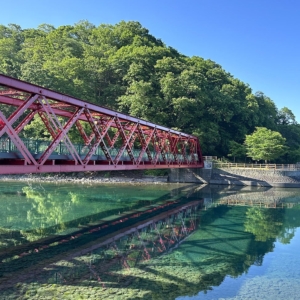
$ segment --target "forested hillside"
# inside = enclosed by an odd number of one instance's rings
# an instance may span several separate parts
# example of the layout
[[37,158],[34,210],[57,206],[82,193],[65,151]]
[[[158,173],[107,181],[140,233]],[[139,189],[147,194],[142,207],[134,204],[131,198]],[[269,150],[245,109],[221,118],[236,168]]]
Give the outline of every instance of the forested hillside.
[[[250,86],[235,78],[218,64],[211,60],[206,60],[200,57],[187,57],[153,36],[137,22],[121,22],[115,25],[102,24],[98,27],[84,20],[72,26],[63,26],[56,28],[51,25],[44,24],[35,29],[23,29],[17,25],[0,26],[0,73],[56,90],[91,102],[127,113],[169,127],[198,136],[201,141],[204,155],[226,156],[239,146],[234,143],[243,144],[246,134],[251,134],[257,126],[279,131],[285,137],[289,151],[281,158],[281,162],[294,162],[300,159],[300,129],[292,112],[286,108],[279,110],[273,101],[261,92],[253,92]],[[243,155],[233,154],[241,159]]]

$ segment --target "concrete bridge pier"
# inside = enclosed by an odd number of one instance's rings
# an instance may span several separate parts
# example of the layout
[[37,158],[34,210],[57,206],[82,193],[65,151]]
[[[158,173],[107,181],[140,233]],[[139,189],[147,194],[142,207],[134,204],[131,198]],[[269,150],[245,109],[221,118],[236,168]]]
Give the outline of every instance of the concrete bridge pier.
[[183,168],[181,169],[179,168],[169,169],[169,182],[174,183],[192,183],[207,184],[210,182],[212,174],[212,169],[198,168]]

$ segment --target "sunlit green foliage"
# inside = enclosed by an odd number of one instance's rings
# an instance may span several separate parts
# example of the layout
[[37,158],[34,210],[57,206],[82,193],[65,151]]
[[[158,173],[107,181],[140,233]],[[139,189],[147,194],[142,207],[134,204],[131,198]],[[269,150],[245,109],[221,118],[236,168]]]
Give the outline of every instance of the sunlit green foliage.
[[[204,154],[211,155],[225,156],[229,153],[233,155],[232,141],[242,145],[246,135],[252,134],[256,127],[263,127],[281,132],[286,139],[291,151],[284,157],[291,162],[299,159],[300,135],[293,113],[286,107],[279,111],[273,101],[261,92],[253,93],[250,86],[235,78],[212,60],[206,60],[200,57],[188,57],[165,45],[161,40],[154,37],[138,22],[121,22],[115,25],[102,24],[97,27],[87,21],[82,21],[74,25],[61,26],[57,28],[48,24],[43,24],[34,29],[23,29],[17,25],[0,26],[0,72],[24,80],[40,85],[104,106],[114,109],[182,131],[196,135],[200,138]],[[38,126],[29,125],[26,132],[42,139],[47,138]],[[72,132],[72,140],[76,141],[76,132]],[[291,146],[297,134],[295,146]]]
[[254,133],[250,135],[246,135],[245,144],[247,151],[247,156],[251,157],[254,160],[264,160],[266,161],[273,160],[284,154],[286,152],[287,148],[285,144],[286,139],[282,137],[282,136],[279,132],[273,131],[264,127],[257,127]]

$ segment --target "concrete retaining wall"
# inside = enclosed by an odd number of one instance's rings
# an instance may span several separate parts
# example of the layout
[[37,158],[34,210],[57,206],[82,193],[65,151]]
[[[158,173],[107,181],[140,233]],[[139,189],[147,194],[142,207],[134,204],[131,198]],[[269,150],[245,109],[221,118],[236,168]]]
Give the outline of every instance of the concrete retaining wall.
[[295,171],[287,170],[267,170],[244,168],[226,168],[218,169],[215,168],[211,169],[171,169],[169,175],[169,182],[192,183],[205,183],[223,185],[234,185],[257,186],[291,187],[300,187],[300,171],[296,170]]
[[207,169],[191,168],[187,169],[183,168],[185,169],[170,169],[169,172],[169,182],[188,183],[202,183],[206,184],[207,182],[208,184],[211,179],[212,171],[212,169]]
[[290,171],[292,170],[272,170],[256,169],[244,168],[246,169],[240,168],[224,168],[220,169],[213,169],[213,175],[231,175],[234,177],[238,177],[249,178],[259,180],[267,181],[269,180],[273,182],[285,182],[286,180],[292,182],[295,180],[299,180],[300,178],[300,171],[296,170]]

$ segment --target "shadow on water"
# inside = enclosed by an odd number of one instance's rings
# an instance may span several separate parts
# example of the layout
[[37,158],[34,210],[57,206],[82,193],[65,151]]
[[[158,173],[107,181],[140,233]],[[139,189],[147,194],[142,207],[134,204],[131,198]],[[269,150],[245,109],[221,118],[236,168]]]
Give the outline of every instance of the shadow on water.
[[[174,299],[181,295],[194,295],[201,291],[206,292],[214,286],[220,285],[226,276],[236,277],[248,270],[251,265],[261,265],[265,254],[273,250],[276,239],[288,244],[294,235],[292,229],[300,225],[298,212],[284,205],[280,208],[274,209],[259,206],[257,200],[260,192],[260,202],[269,203],[271,199],[277,203],[290,203],[298,197],[282,190],[279,194],[267,188],[252,189],[242,188],[237,189],[216,187],[212,189],[208,187],[198,190],[193,186],[170,190],[169,197],[164,195],[149,203],[133,204],[127,214],[115,214],[117,209],[107,209],[108,213],[116,216],[111,220],[103,220],[103,211],[92,215],[99,223],[93,226],[90,219],[85,223],[87,227],[80,229],[80,235],[74,239],[74,234],[60,236],[59,241],[49,239],[46,249],[31,247],[32,251],[13,257],[3,258],[1,266],[2,274],[0,285],[4,295],[15,295],[30,299],[40,299],[48,297],[66,299],[75,293],[85,299]],[[83,221],[70,220],[71,227]],[[34,242],[30,245],[35,245],[40,242]]]

